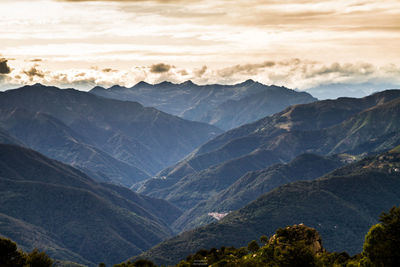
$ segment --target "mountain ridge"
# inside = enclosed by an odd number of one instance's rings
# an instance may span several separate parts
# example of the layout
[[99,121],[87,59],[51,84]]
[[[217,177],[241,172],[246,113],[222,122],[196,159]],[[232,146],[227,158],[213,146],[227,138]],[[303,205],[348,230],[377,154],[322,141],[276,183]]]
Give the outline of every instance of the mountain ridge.
[[0,221],[0,233],[14,240],[29,249],[36,247],[47,251],[56,258],[67,260],[78,260],[83,263],[89,263],[92,267],[100,261],[110,264],[118,263],[132,253],[139,253],[173,234],[168,225],[181,213],[178,209],[166,201],[139,195],[127,189],[116,185],[104,184],[96,182],[82,172],[60,162],[48,158],[33,150],[13,145],[0,144]]
[[213,247],[228,246],[242,247],[248,240],[257,239],[262,235],[272,235],[276,228],[296,224],[303,223],[317,229],[324,241],[324,247],[330,250],[345,250],[353,254],[361,251],[365,235],[373,224],[377,223],[377,218],[382,210],[386,210],[399,203],[400,199],[400,171],[400,154],[395,150],[366,158],[358,162],[344,166],[319,179],[311,181],[300,181],[281,186],[264,195],[237,211],[231,213],[219,221],[188,231],[184,232],[173,238],[163,242],[135,258],[147,258],[159,264],[175,264],[184,257],[201,249],[209,249]]
[[344,165],[347,161],[351,160],[345,155],[337,155],[326,157],[313,154],[303,154],[298,156],[287,164],[276,164],[264,169],[248,172],[242,176],[231,185],[212,197],[202,201],[192,208],[186,211],[174,222],[173,227],[178,230],[189,230],[213,221],[209,214],[213,212],[224,214],[237,210],[266,193],[281,185],[301,180],[312,180],[328,173]]
[[[208,142],[193,152],[184,160],[160,172],[158,176],[141,184],[136,191],[150,195],[157,195],[171,201],[185,210],[192,208],[199,202],[209,198],[218,193],[210,190],[201,191],[195,190],[187,192],[185,199],[176,199],[170,192],[179,191],[179,184],[189,180],[194,181],[186,183],[185,189],[196,188],[195,183],[203,178],[205,173],[213,182],[222,181],[228,177],[234,182],[245,173],[224,171],[224,166],[231,165],[238,169],[245,167],[241,162],[250,162],[255,155],[270,155],[263,158],[259,165],[246,164],[247,171],[253,171],[264,168],[279,162],[288,162],[303,153],[313,153],[321,155],[330,155],[355,151],[359,154],[377,152],[400,144],[400,123],[397,119],[400,115],[400,90],[390,90],[359,99],[342,98],[292,106],[283,111],[255,122],[229,131]],[[181,198],[181,193],[174,195]],[[215,173],[216,168],[222,171]],[[355,124],[360,126],[353,128]],[[192,196],[196,195],[196,201]]]
[[186,119],[204,122],[214,125],[222,129],[227,130],[277,112],[290,105],[298,103],[306,103],[318,100],[305,92],[299,92],[283,87],[273,86],[275,85],[268,86],[248,79],[247,81],[233,85],[209,84],[211,85],[199,85],[195,84],[191,81],[176,84],[168,82],[164,82],[157,84],[149,84],[142,81],[130,88],[115,85],[107,89],[100,87],[93,88],[90,92],[96,95],[116,99],[137,101],[147,106],[155,107],[168,113],[176,115]]
[[[62,133],[73,132],[81,138],[60,138],[57,143],[59,150],[57,159],[70,163],[74,157],[81,158],[74,163],[94,177],[107,177],[116,182],[129,186],[153,174],[172,163],[179,160],[199,145],[221,132],[218,128],[202,123],[187,121],[152,108],[146,108],[138,103],[108,99],[72,89],[59,89],[55,87],[47,87],[37,84],[33,86],[25,86],[21,88],[0,93],[0,111],[3,115],[3,122],[0,121],[0,127],[7,129],[10,125],[18,122],[11,120],[6,122],[7,117],[16,109],[24,110],[28,113],[31,113],[28,125],[37,126],[37,113],[46,114],[54,119],[47,126],[50,133],[56,125],[55,120],[59,121],[58,125],[63,125]],[[44,147],[46,140],[39,134],[26,135],[23,123],[15,134],[29,139],[36,138],[40,146],[33,147],[49,156],[54,157],[48,147]],[[80,161],[89,161],[91,153],[101,157],[87,168],[87,166],[79,166]],[[64,143],[73,141],[75,148],[65,147]],[[131,180],[136,176],[135,182]],[[57,136],[62,137],[64,133]]]

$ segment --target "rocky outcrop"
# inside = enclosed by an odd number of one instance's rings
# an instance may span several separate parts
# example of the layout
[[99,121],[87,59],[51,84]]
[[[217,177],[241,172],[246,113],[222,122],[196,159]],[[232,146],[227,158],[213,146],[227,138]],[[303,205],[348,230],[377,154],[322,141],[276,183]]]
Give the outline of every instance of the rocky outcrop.
[[298,244],[300,242],[304,242],[303,244],[309,247],[314,254],[322,253],[326,251],[325,250],[322,245],[322,240],[320,235],[316,229],[308,227],[303,224],[288,226],[286,228],[282,228],[278,229],[276,233],[269,239],[268,244],[276,246],[280,246],[284,247]]

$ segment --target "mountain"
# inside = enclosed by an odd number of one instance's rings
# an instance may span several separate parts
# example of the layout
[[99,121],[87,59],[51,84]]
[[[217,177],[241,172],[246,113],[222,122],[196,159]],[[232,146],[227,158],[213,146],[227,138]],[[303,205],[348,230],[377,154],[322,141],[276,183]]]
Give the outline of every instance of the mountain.
[[342,98],[292,106],[274,115],[229,131],[215,138],[198,148],[185,159],[178,163],[162,171],[158,176],[143,183],[138,187],[136,191],[152,196],[157,196],[169,200],[185,210],[192,208],[201,201],[209,199],[230,186],[248,171],[259,170],[281,162],[287,162],[304,153],[312,153],[322,155],[332,155],[342,153],[349,153],[355,155],[366,153],[375,153],[400,144],[400,90],[389,90],[360,99],[350,98]]
[[105,182],[112,182],[122,184],[128,186],[138,181],[148,178],[148,175],[141,170],[129,164],[115,158],[90,144],[90,140],[78,134],[60,121],[46,114],[38,112],[34,113],[20,108],[16,108],[10,111],[6,110],[0,110],[0,122],[3,127],[7,129],[9,133],[19,140],[23,140],[24,145],[44,154],[49,157],[69,164],[84,171],[97,180]]
[[328,99],[335,99],[341,97],[364,97],[371,94],[379,91],[383,91],[389,88],[399,88],[399,84],[387,83],[372,83],[367,82],[363,83],[356,84],[346,83],[338,83],[321,85],[314,87],[306,89],[305,91],[311,94],[321,100]]
[[377,223],[378,216],[383,210],[387,210],[400,202],[400,151],[399,147],[389,152],[366,158],[360,161],[341,168],[320,179],[309,181],[300,181],[284,185],[266,194],[239,210],[231,213],[219,221],[181,234],[158,245],[136,258],[148,258],[160,264],[173,264],[186,256],[203,248],[208,249],[214,247],[245,246],[249,240],[256,239],[263,235],[271,236],[277,228],[295,224],[303,223],[318,230],[324,242],[324,247],[329,251],[346,251],[350,253],[357,253],[361,251],[364,238],[370,227]]
[[173,234],[169,226],[181,213],[177,208],[163,200],[155,199],[137,194],[126,188],[110,184],[104,184],[96,182],[80,171],[69,166],[48,158],[32,150],[17,146],[0,144],[0,234],[14,240],[25,250],[31,250],[35,247],[47,251],[54,259],[69,260],[93,266],[100,262],[115,264],[134,254],[140,253]]
[[303,92],[298,92],[284,87],[272,86],[267,86],[252,80],[248,80],[244,82],[234,85],[217,85],[219,84],[199,86],[189,81],[179,84],[175,84],[168,82],[153,85],[141,82],[130,88],[115,86],[107,89],[100,87],[93,88],[90,92],[93,94],[114,99],[136,101],[146,106],[154,107],[165,112],[179,116],[185,119],[203,122],[214,125],[222,129],[227,130],[255,121],[261,118],[278,112],[291,105],[312,102],[318,100],[307,93]]
[[319,177],[340,167],[352,159],[342,155],[338,155],[327,157],[311,154],[302,154],[287,164],[277,164],[265,169],[249,172],[244,175],[229,187],[210,198],[202,201],[192,208],[183,213],[174,223],[174,227],[179,231],[192,229],[210,222],[214,221],[209,214],[216,213],[225,214],[243,207],[260,196],[282,185],[301,180],[311,180]]
[[188,121],[167,114],[152,108],[146,108],[138,103],[108,99],[71,89],[60,89],[38,84],[0,93],[0,111],[1,117],[0,126],[18,140],[48,156],[80,168],[95,178],[102,180],[110,180],[114,182],[129,186],[154,174],[163,168],[176,162],[189,153],[195,148],[221,132],[218,128],[206,124]]
[[7,131],[1,128],[0,129],[0,143],[7,144],[23,145],[20,141],[11,136]]
[[[192,173],[185,176],[169,187],[158,189],[156,188],[149,193],[146,191],[142,192],[152,196],[156,196],[168,200],[184,210],[192,207],[201,201],[208,199],[231,185],[243,175],[250,171],[261,169],[274,164],[287,160],[287,158],[282,159],[277,155],[264,150],[259,153],[253,153],[252,155],[229,161],[216,165],[201,171]],[[147,181],[139,188],[139,192],[145,188],[151,186],[153,181],[158,182],[158,179],[152,179]],[[162,180],[159,182],[170,182],[169,178]]]

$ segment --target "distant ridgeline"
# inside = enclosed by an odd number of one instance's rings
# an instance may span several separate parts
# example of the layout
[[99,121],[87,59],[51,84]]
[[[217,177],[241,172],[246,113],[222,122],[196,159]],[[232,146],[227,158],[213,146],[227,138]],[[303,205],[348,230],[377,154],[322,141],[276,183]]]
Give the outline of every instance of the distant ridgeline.
[[307,93],[295,91],[284,87],[273,86],[269,86],[250,80],[245,81],[245,82],[233,85],[222,85],[216,84],[200,86],[189,81],[179,84],[175,84],[168,82],[164,82],[154,85],[142,82],[130,88],[115,86],[107,89],[100,87],[93,88],[90,92],[96,95],[121,100],[137,101],[145,106],[154,107],[167,113],[179,116],[185,119],[203,122],[214,125],[222,129],[227,130],[234,128],[247,123],[253,122],[264,117],[278,112],[291,105],[313,102],[318,100]]
[[177,162],[198,146],[222,132],[219,128],[202,123],[189,121],[173,116],[152,108],[146,108],[136,102],[114,100],[96,96],[92,94],[71,89],[60,89],[38,84],[0,93],[0,141],[22,145],[36,150],[51,158],[56,159],[80,169],[98,181],[110,182],[130,187],[135,183],[150,177],[162,169]]

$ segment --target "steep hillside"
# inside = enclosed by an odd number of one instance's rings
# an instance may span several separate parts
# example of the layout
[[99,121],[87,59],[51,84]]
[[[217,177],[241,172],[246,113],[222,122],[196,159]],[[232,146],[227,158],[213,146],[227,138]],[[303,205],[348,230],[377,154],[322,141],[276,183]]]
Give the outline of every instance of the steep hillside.
[[250,171],[261,169],[274,164],[287,160],[287,158],[280,158],[279,155],[273,154],[268,151],[260,151],[249,156],[225,162],[202,171],[187,175],[181,179],[172,186],[166,189],[159,190],[155,190],[148,195],[153,196],[157,196],[168,200],[184,210],[192,207],[202,200],[206,200],[230,186],[243,175]]
[[215,213],[225,214],[243,207],[260,196],[282,185],[301,180],[311,180],[319,177],[343,165],[348,161],[351,160],[344,155],[337,155],[329,157],[324,157],[312,154],[302,154],[287,164],[277,164],[263,170],[248,172],[231,185],[214,196],[200,202],[195,206],[187,211],[174,223],[174,227],[178,230],[188,230],[202,225],[208,222],[214,221],[209,213]]
[[20,141],[13,137],[4,129],[0,128],[0,143],[7,144],[23,145]]
[[[219,136],[202,146],[185,159],[161,172],[158,177],[149,180],[142,184],[137,190],[148,195],[158,195],[172,201],[186,209],[190,208],[201,201],[216,195],[218,191],[211,189],[206,192],[199,191],[203,197],[198,197],[196,183],[203,180],[204,174],[209,174],[216,170],[223,170],[208,178],[214,184],[218,181],[230,178],[230,183],[224,184],[228,186],[235,182],[243,173],[237,172],[233,174],[222,168],[228,163],[238,169],[244,169],[255,154],[268,156],[259,158],[258,169],[265,168],[280,161],[287,162],[304,153],[314,153],[322,155],[329,155],[341,153],[354,153],[355,155],[365,153],[378,152],[400,144],[400,120],[400,90],[390,90],[359,99],[347,98],[323,101],[301,105],[296,105],[272,116],[227,132]],[[186,188],[193,188],[192,192],[188,193],[186,198],[182,199],[179,193],[172,195],[184,182]],[[258,170],[255,165],[245,171]],[[179,201],[174,200],[178,197]]]
[[97,180],[105,182],[112,182],[128,186],[136,182],[148,178],[148,175],[141,170],[125,162],[119,160],[99,149],[86,138],[78,134],[60,121],[49,115],[39,112],[33,113],[23,109],[18,108],[11,110],[0,110],[0,124],[7,129],[9,133],[19,140],[23,140],[24,145],[44,154],[49,157],[69,164],[84,171]]
[[125,188],[114,185],[97,183],[81,172],[71,167],[45,157],[37,152],[17,146],[0,144],[0,221],[0,234],[14,240],[26,249],[30,250],[35,247],[46,250],[53,257],[57,259],[76,261],[93,265],[102,262],[109,264],[117,263],[134,254],[138,254],[166,238],[171,236],[172,232],[168,225],[180,215],[180,210],[165,201],[139,195]]
[[142,258],[148,258],[158,263],[171,264],[202,248],[207,248],[225,246],[244,246],[248,240],[257,239],[262,235],[272,235],[275,229],[289,225],[303,223],[318,230],[324,242],[324,247],[331,251],[340,251],[344,250],[350,253],[356,253],[361,251],[364,238],[370,227],[377,223],[377,219],[382,210],[387,210],[400,203],[400,154],[393,151],[362,160],[339,169],[325,177],[314,181],[303,181],[292,183],[279,187],[271,192],[264,195],[243,208],[226,216],[221,221],[183,233],[154,247],[140,256]]
[[146,106],[154,107],[165,112],[179,116],[186,119],[208,123],[216,126],[222,129],[228,130],[278,112],[291,105],[296,104],[309,103],[317,100],[307,93],[295,91],[284,87],[272,86],[267,86],[249,79],[248,81],[234,85],[207,85],[203,86],[197,85],[189,81],[179,84],[175,84],[168,82],[153,85],[141,82],[131,88],[116,86],[106,89],[99,87],[93,88],[90,92],[97,95],[114,99],[136,101]]
[[[0,93],[0,111],[2,115],[1,125],[24,143],[49,156],[54,157],[67,163],[73,163],[95,176],[106,176],[116,182],[131,186],[133,180],[137,182],[171,164],[179,160],[198,146],[221,132],[218,128],[201,123],[191,122],[164,113],[152,108],[145,108],[138,103],[132,102],[107,99],[87,93],[69,89],[62,90],[54,87],[48,87],[37,84]],[[51,135],[53,143],[48,145],[43,135]],[[106,171],[113,164],[112,170]],[[25,126],[30,127],[29,131]]]

